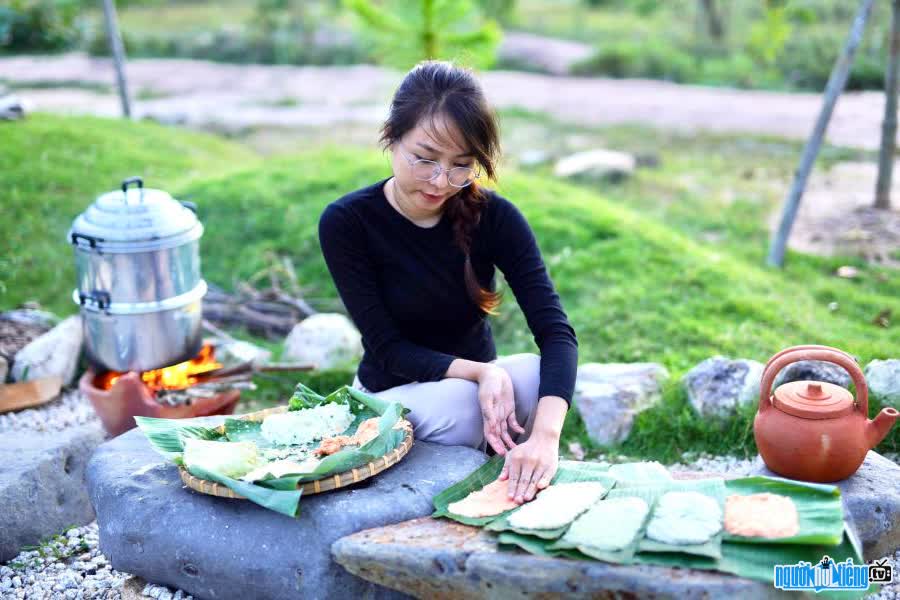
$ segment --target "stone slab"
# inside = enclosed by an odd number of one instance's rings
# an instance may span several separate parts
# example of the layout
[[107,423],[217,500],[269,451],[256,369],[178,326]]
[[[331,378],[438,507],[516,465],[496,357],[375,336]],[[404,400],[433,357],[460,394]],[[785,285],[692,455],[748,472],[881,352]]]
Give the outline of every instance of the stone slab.
[[105,440],[105,433],[96,421],[49,433],[41,433],[30,430],[3,432],[0,447],[0,542],[0,564],[15,557],[23,546],[32,545],[73,525],[80,526],[94,521],[94,514],[85,483],[85,469],[91,454]]
[[[877,453],[870,450],[858,471],[849,478],[835,483],[841,490],[846,519],[851,523],[863,546],[863,555],[867,562],[894,553],[900,546],[900,466]],[[753,470],[754,475],[779,476],[768,469],[759,455]]]
[[153,450],[141,431],[135,429],[99,447],[88,466],[88,490],[97,515],[101,550],[114,568],[169,587],[181,589],[199,598],[394,598],[406,596],[353,576],[331,560],[330,545],[341,537],[363,530],[430,514],[432,497],[480,466],[487,457],[474,449],[417,442],[399,465],[347,489],[302,498],[300,516],[293,519],[244,500],[224,499],[201,494],[183,486],[176,468]]
[[353,574],[379,584],[419,598],[435,599],[530,598],[764,598],[784,598],[788,594],[776,590],[769,584],[720,573],[642,565],[623,566],[600,562],[535,556],[520,550],[499,550],[492,534],[480,528],[466,526],[448,520],[425,517],[389,526],[367,530],[339,539],[331,548],[336,561]]

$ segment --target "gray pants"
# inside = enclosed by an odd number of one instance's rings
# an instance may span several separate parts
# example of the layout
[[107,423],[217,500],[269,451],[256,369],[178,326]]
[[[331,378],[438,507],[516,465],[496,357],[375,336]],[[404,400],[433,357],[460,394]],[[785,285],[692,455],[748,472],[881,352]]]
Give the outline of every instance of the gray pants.
[[[392,388],[373,394],[379,398],[399,402],[411,411],[406,417],[413,424],[415,439],[446,445],[462,445],[486,451],[487,444],[483,432],[483,420],[478,399],[478,387],[476,383],[460,378],[448,378],[435,382],[411,383]],[[494,362],[509,373],[513,385],[517,421],[526,429],[521,435],[510,430],[511,438],[518,443],[525,441],[532,431],[538,400],[540,356],[524,353],[499,358]],[[357,378],[354,382],[354,387],[366,391]]]

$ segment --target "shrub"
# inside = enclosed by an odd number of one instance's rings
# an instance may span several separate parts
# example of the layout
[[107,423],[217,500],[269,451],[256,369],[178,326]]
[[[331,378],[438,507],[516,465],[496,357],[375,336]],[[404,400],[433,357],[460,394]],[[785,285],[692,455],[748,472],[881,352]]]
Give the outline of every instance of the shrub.
[[664,79],[679,82],[694,81],[697,70],[696,61],[691,55],[665,42],[652,41],[643,43],[627,42],[617,43],[601,49],[592,57],[573,66],[573,73],[587,75],[604,75],[614,77],[640,77]]
[[59,50],[72,46],[80,38],[76,20],[81,0],[12,0],[7,4],[0,7],[0,49],[13,52]]

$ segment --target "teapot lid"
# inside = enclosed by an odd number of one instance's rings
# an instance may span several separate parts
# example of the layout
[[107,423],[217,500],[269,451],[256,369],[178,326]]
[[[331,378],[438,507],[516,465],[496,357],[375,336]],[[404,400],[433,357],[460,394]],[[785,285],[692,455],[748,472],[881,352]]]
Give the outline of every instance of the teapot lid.
[[773,392],[773,402],[774,406],[791,415],[808,419],[828,419],[841,417],[849,413],[853,410],[855,403],[853,396],[848,390],[838,385],[826,382],[816,381],[796,381],[781,385]]

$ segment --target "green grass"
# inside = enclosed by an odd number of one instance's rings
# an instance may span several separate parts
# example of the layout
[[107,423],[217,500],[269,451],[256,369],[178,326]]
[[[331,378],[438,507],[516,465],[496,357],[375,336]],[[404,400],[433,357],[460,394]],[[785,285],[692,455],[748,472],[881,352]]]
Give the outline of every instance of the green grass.
[[[3,216],[0,228],[0,308],[15,306],[27,300],[36,300],[48,309],[61,314],[75,312],[70,296],[75,283],[74,256],[65,236],[76,216],[91,204],[98,195],[117,188],[121,180],[133,175],[142,175],[147,186],[174,192],[198,176],[207,177],[258,161],[255,155],[241,147],[210,135],[178,131],[150,123],[135,123],[99,118],[69,118],[37,114],[21,122],[4,124],[0,132],[0,187],[3,191]],[[205,205],[212,199],[191,198]]]
[[[872,325],[871,317],[884,307],[897,307],[900,285],[897,273],[858,265],[863,275],[852,282],[831,275],[842,261],[789,254],[784,271],[762,267],[766,238],[763,216],[777,198],[764,184],[768,176],[744,178],[745,169],[790,171],[797,147],[771,140],[745,142],[709,137],[660,145],[661,167],[642,171],[624,185],[563,183],[538,170],[528,174],[506,168],[498,190],[521,207],[535,231],[549,268],[580,341],[580,362],[660,362],[673,373],[661,405],[640,415],[630,438],[618,451],[663,460],[677,460],[684,451],[753,454],[750,406],[741,417],[724,422],[704,422],[690,413],[678,382],[686,369],[715,354],[765,360],[781,348],[804,342],[838,346],[865,361],[896,355],[896,330]],[[68,298],[74,283],[71,249],[63,238],[72,218],[124,176],[143,172],[147,181],[197,203],[206,232],[201,244],[204,277],[227,288],[263,268],[267,251],[291,257],[307,294],[321,310],[334,310],[338,299],[320,254],[316,234],[318,216],[329,201],[388,174],[388,161],[380,152],[328,147],[262,162],[238,146],[209,137],[150,125],[95,119],[39,117],[0,129],[3,143],[0,183],[7,192],[0,232],[4,241],[0,310],[32,298],[63,315],[75,311]],[[509,291],[494,326],[501,354],[535,350],[531,337]],[[290,392],[294,380],[263,380],[256,403],[277,402]],[[562,448],[576,439],[593,452],[576,412],[569,412]],[[651,144],[638,130],[614,129],[601,134],[624,145]],[[880,449],[897,451],[899,435],[895,432]],[[846,152],[830,149],[825,161],[847,157]],[[349,376],[341,373],[320,384],[326,387]],[[709,229],[718,231],[717,243],[705,241]],[[504,114],[507,125],[528,115]],[[840,311],[828,310],[831,301],[840,301]]]

